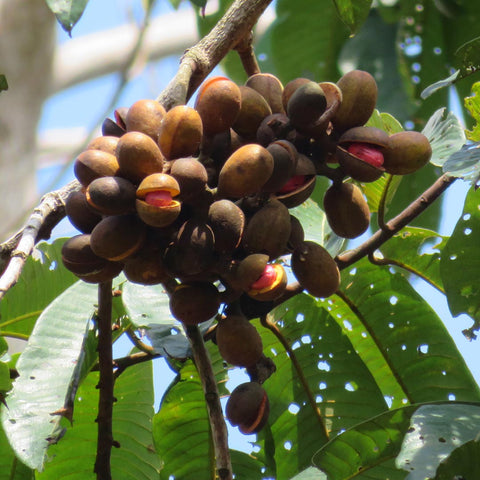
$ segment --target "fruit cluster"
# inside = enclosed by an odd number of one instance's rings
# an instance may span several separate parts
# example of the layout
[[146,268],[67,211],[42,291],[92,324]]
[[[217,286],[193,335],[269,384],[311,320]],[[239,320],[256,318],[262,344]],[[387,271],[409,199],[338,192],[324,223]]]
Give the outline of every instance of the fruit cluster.
[[[369,208],[360,188],[355,182],[373,182],[385,172],[402,175],[413,172],[428,162],[431,152],[429,141],[420,133],[408,131],[390,135],[377,128],[365,126],[376,106],[377,88],[374,78],[367,72],[356,70],[346,74],[336,83],[297,78],[284,86],[275,76],[268,74],[252,75],[242,87],[224,77],[212,77],[200,87],[194,107],[176,106],[167,112],[157,101],[140,99],[130,107],[116,110],[114,119],[105,119],[101,136],[93,140],[75,161],[74,172],[83,189],[72,193],[65,204],[70,222],[82,233],[64,243],[62,255],[65,266],[83,280],[89,282],[108,281],[123,271],[129,281],[148,285],[176,281],[176,286],[170,296],[170,308],[173,316],[185,324],[194,325],[213,318],[224,307],[216,328],[216,342],[223,359],[234,366],[253,367],[263,355],[261,337],[249,320],[268,312],[287,287],[287,275],[278,258],[290,254],[293,273],[306,292],[318,297],[329,297],[339,288],[340,273],[335,261],[321,245],[305,239],[302,224],[290,211],[312,195],[318,175],[325,175],[333,181],[324,196],[323,207],[332,230],[341,237],[355,238],[367,230],[370,219]],[[227,418],[245,433],[257,431],[265,423],[268,412],[268,398],[260,383],[248,382],[233,391],[226,408]]]

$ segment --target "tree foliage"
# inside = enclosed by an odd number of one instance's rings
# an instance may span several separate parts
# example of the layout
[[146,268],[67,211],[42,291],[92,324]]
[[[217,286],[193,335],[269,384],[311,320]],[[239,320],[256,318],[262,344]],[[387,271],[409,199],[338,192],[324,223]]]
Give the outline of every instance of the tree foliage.
[[[480,67],[475,26],[480,20],[480,5],[475,2],[440,1],[364,2],[340,0],[325,2],[276,0],[276,18],[254,47],[261,69],[287,82],[295,77],[334,82],[346,71],[355,68],[370,71],[376,78],[380,93],[377,109],[368,123],[392,133],[407,128],[424,129],[435,151],[430,165],[405,178],[387,176],[362,187],[381,230],[382,221],[403,211],[444,173],[470,184],[462,215],[450,237],[438,234],[443,211],[434,204],[397,233],[384,238],[374,250],[364,249],[364,255],[356,258],[346,243],[334,236],[326,224],[320,200],[327,185],[320,183],[313,197],[294,210],[305,228],[306,238],[324,244],[342,268],[342,283],[336,294],[324,300],[299,291],[264,317],[251,320],[263,337],[264,354],[272,359],[277,370],[263,383],[270,399],[270,414],[266,427],[251,438],[252,450],[246,453],[229,446],[235,479],[428,479],[477,478],[480,429],[480,389],[435,309],[416,290],[417,281],[427,282],[445,296],[452,315],[467,314],[473,321],[465,336],[473,340],[480,325],[478,273],[480,254],[480,210],[478,142],[479,102],[475,72]],[[49,243],[40,243],[26,263],[18,283],[5,294],[0,305],[0,390],[2,425],[0,432],[0,479],[98,478],[93,470],[97,441],[98,369],[98,289],[78,280],[62,266],[60,251],[65,239],[58,238]],[[114,342],[126,335],[134,342],[130,354],[115,360],[115,402],[113,420],[114,447],[111,460],[113,478],[154,480],[216,478],[214,441],[217,426],[210,423],[199,369],[187,333],[171,315],[163,286],[140,286],[129,282],[122,275],[115,279],[112,314]],[[201,326],[219,392],[226,398],[238,371],[223,362],[210,335],[211,320]],[[163,356],[176,375],[155,409],[152,359]],[[84,1],[47,2],[64,28],[70,32],[88,4]],[[204,3],[197,1],[199,31],[205,36],[226,11],[231,2],[220,0],[218,12],[203,16]],[[445,113],[449,89],[454,87],[465,103],[466,131],[452,112]],[[230,51],[221,63],[227,74],[241,84],[246,77],[236,51]],[[7,337],[29,339],[19,358],[7,356]]]

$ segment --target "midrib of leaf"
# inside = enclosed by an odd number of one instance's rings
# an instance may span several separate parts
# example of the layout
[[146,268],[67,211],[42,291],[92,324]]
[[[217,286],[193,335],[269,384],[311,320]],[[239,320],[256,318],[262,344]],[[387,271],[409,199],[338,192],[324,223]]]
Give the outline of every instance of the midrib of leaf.
[[[381,355],[376,358],[381,358],[384,366],[396,381],[399,390],[398,394],[393,395],[395,399],[406,397],[410,403],[413,403],[407,388],[391,363],[380,341],[377,337],[375,333],[369,325],[364,316],[360,311],[355,304],[343,291],[339,290],[336,294],[339,299],[341,299],[344,304],[355,316],[368,334],[375,349]],[[376,379],[378,376],[373,369],[370,370],[372,374]],[[379,387],[383,392],[382,383],[378,381]],[[350,338],[354,347],[355,345],[355,340]],[[358,353],[360,357],[362,357],[361,348]],[[342,328],[345,327],[339,323]],[[366,362],[367,368],[368,366],[368,362]],[[391,392],[388,393],[392,396]]]
[[23,315],[20,315],[4,322],[0,324],[0,329],[4,328],[5,327],[16,323],[25,320],[35,317],[41,314],[42,310],[36,310]]

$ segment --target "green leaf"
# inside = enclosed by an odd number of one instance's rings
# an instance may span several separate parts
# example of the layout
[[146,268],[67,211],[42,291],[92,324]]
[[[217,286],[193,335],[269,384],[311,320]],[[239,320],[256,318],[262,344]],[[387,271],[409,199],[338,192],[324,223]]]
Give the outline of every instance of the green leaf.
[[383,260],[401,268],[423,279],[443,293],[444,293],[443,284],[440,274],[440,253],[442,249],[442,244],[448,239],[435,232],[430,230],[413,227],[406,227],[400,232],[385,243],[380,249],[383,255]]
[[[166,392],[162,400],[160,410],[153,418],[153,432],[156,448],[164,464],[160,478],[164,480],[175,478],[186,480],[192,480],[213,478],[215,467],[213,455],[213,447],[204,394],[198,373],[192,361],[188,360],[181,366],[178,376]],[[214,372],[220,389],[224,388],[226,372],[216,346],[209,344],[209,350]],[[236,466],[232,465],[235,472]]]
[[0,303],[0,330],[6,330],[26,335],[30,334],[36,321],[43,309],[67,288],[76,282],[77,278],[70,272],[64,268],[61,262],[61,247],[66,239],[60,239],[50,244],[43,242],[37,246],[32,255],[28,259],[17,284],[11,289],[7,293]]
[[3,430],[0,425],[0,480],[34,480],[34,471],[23,464],[17,457],[13,451]]
[[0,362],[0,398],[1,400],[3,394],[4,394],[10,390],[12,385],[12,382],[10,378],[10,368],[8,364],[4,362]]
[[466,133],[468,139],[473,141],[480,142],[480,82],[476,82],[472,87],[471,95],[464,99],[465,105],[466,108],[476,123],[471,131],[467,130]]
[[432,156],[429,162],[436,166],[443,166],[445,162],[453,153],[459,151],[465,143],[466,139],[464,131],[459,119],[453,112],[449,111],[445,108],[441,108],[434,113],[430,118],[422,131],[429,141],[432,148]]
[[[405,473],[400,474],[398,468],[410,472],[408,479],[415,480],[432,478],[440,462],[449,455],[455,446],[473,439],[480,429],[480,405],[457,403],[440,403],[438,404],[416,405],[404,407],[381,414],[346,431],[329,442],[313,457],[313,463],[325,473],[329,480],[341,480],[357,478],[385,478],[396,479],[405,478]],[[380,468],[384,474],[384,466],[390,470],[389,476],[377,476]],[[391,463],[391,457],[396,457],[395,466]]]
[[434,480],[458,480],[470,478],[480,478],[480,463],[476,461],[472,461],[472,459],[478,459],[480,455],[480,442],[472,440],[465,443],[453,451],[448,458],[441,462],[437,470]]
[[450,310],[454,317],[464,312],[478,321],[480,317],[480,289],[478,279],[478,274],[480,267],[480,244],[478,240],[480,233],[480,191],[471,188],[467,195],[462,215],[458,222],[451,236],[442,251],[440,270],[445,289]]
[[404,276],[386,267],[372,265],[365,259],[358,262],[350,270],[342,272],[341,298],[332,297],[332,313],[352,326],[347,332],[354,347],[374,376],[384,395],[390,397],[393,406],[399,406],[407,402],[414,403],[454,399],[464,401],[480,401],[480,391],[456,346],[439,317],[424,299],[417,293]]
[[371,0],[362,0],[358,1],[346,0],[334,0],[335,5],[342,20],[348,27],[352,35],[356,33],[365,21],[369,13],[372,2]]
[[[271,331],[258,326],[263,342],[265,355],[270,356],[276,365],[276,373],[263,384],[270,399],[270,413],[267,428],[258,434],[257,442],[262,448],[261,452],[269,469],[267,475],[277,478],[289,478],[310,465],[312,454],[326,442],[324,427],[333,436],[363,420],[384,411],[387,407],[385,401],[372,376],[337,322],[337,318],[328,310],[329,306],[303,293],[278,307],[273,311],[273,318],[282,335],[288,342],[301,368],[301,374],[296,369],[281,343]],[[300,380],[300,376],[304,376],[308,389]],[[321,421],[316,410],[321,414]]]
[[370,126],[378,128],[384,131],[390,135],[396,133],[403,131],[404,129],[400,122],[392,115],[388,113],[384,112],[379,113],[379,110],[375,109],[372,115],[366,124],[366,126]]
[[89,0],[45,0],[48,6],[55,15],[62,28],[71,36],[71,31],[82,15]]
[[480,142],[475,142],[477,143],[462,146],[462,149],[452,154],[444,164],[443,166],[443,170],[445,174],[471,181],[472,186],[476,184],[480,178]]
[[459,75],[461,70],[456,70],[453,74],[444,79],[437,81],[432,84],[428,86],[421,92],[420,96],[423,100],[427,98],[434,93],[443,88],[448,87],[454,84],[463,77]]
[[8,409],[2,411],[3,426],[18,457],[29,467],[42,470],[46,451],[49,444],[61,436],[60,415],[51,415],[68,404],[70,396],[75,391],[82,361],[82,352],[88,325],[94,311],[94,305],[97,300],[97,290],[95,285],[86,284],[79,281],[54,300],[42,313],[37,322],[25,350],[18,359],[17,366],[19,376],[14,383],[13,389],[7,398]]
[[[112,450],[111,462],[112,476],[115,480],[158,480],[161,463],[153,445],[152,426],[154,393],[153,395],[152,366],[150,362],[129,366],[116,381],[115,386],[116,401],[113,410],[113,438],[120,443],[120,447]],[[74,480],[94,480],[96,476],[93,471],[96,453],[97,427],[95,420],[98,407],[98,373],[94,372],[89,375],[78,391],[75,402],[73,426],[67,429],[65,435],[60,444],[51,446],[48,451],[50,461],[46,463],[44,472],[36,477],[40,480],[56,480],[62,478],[68,478]]]
[[287,0],[279,0],[276,4],[276,18],[262,37],[256,49],[261,69],[276,75],[285,83],[297,77],[305,77],[319,81],[336,81],[340,75],[337,64],[338,53],[348,36],[348,31],[346,27],[341,21],[332,2],[312,2],[308,0],[298,0],[294,2]]
[[402,176],[396,175],[392,176],[387,174],[379,178],[378,180],[361,185],[361,189],[366,196],[369,208],[371,213],[377,213],[378,211],[383,194],[388,184],[388,189],[385,207],[386,212],[388,212],[388,208],[391,203],[402,180]]
[[0,92],[8,90],[8,84],[6,76],[4,74],[0,74]]
[[455,53],[455,56],[460,60],[461,64],[461,71],[466,74],[470,74],[476,72],[480,67],[480,37],[476,37],[460,46]]

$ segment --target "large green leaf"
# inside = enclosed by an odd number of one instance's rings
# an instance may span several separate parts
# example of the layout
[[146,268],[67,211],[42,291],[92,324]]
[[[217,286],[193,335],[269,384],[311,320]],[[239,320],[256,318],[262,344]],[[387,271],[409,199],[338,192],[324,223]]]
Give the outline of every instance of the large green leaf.
[[69,34],[71,34],[72,29],[82,15],[89,0],[46,0],[48,7],[52,10],[63,29]]
[[308,0],[298,0],[294,2],[287,0],[279,0],[276,4],[277,17],[261,39],[256,49],[262,70],[275,74],[285,83],[297,77],[305,77],[319,81],[335,81],[340,77],[337,65],[338,54],[349,33],[345,25],[341,22],[333,2],[312,2]]
[[37,322],[25,350],[17,362],[18,377],[14,383],[13,389],[7,398],[8,409],[3,409],[2,414],[3,426],[17,455],[27,465],[40,471],[43,467],[46,450],[52,441],[56,441],[63,432],[60,424],[61,416],[51,415],[64,407],[77,386],[82,365],[82,351],[88,327],[97,299],[97,291],[96,286],[79,281],[54,300],[42,313]]
[[335,5],[340,16],[343,22],[347,25],[350,30],[351,34],[355,34],[360,28],[367,17],[372,3],[372,0],[362,0],[358,1],[346,0],[334,0]]
[[[111,461],[112,477],[116,480],[158,480],[161,466],[159,458],[154,449],[152,433],[153,399],[152,363],[148,362],[129,367],[118,379],[115,384],[115,394],[116,400],[113,410],[113,438],[120,443],[120,447],[112,450]],[[67,429],[61,443],[51,446],[48,452],[50,461],[46,463],[44,472],[36,476],[41,480],[56,480],[62,478],[68,478],[74,480],[94,480],[96,476],[93,471],[96,453],[97,427],[95,420],[98,408],[98,390],[95,388],[98,382],[98,372],[91,373],[79,389],[75,403],[73,427]]]
[[77,281],[76,277],[61,265],[61,247],[66,239],[59,239],[52,244],[42,243],[37,246],[32,255],[27,261],[21,276],[16,285],[10,289],[0,303],[0,330],[29,335],[38,317],[44,308],[68,287]]
[[[154,416],[153,429],[155,445],[164,464],[161,474],[161,479],[166,480],[174,478],[185,480],[207,479],[214,478],[215,464],[213,456],[213,447],[204,394],[198,373],[192,361],[188,360],[181,365],[177,377],[166,392],[162,400],[159,412]],[[220,394],[225,393],[226,369],[215,345],[209,344],[209,350],[214,372],[219,386]],[[251,457],[244,464],[242,456],[236,456],[237,461],[242,463],[238,468],[251,469]],[[233,470],[237,469],[234,463]]]
[[[316,466],[326,473],[329,480],[386,478],[395,479],[405,478],[407,471],[409,480],[418,480],[433,477],[440,462],[447,457],[456,447],[473,439],[480,430],[480,405],[457,403],[442,403],[438,404],[412,405],[384,413],[352,428],[336,437],[315,454],[313,461]],[[378,469],[385,475],[385,467],[392,470],[388,476],[379,476]],[[396,457],[395,467],[390,460]]]
[[353,345],[372,373],[384,395],[390,397],[393,406],[399,406],[403,403],[413,403],[448,400],[480,401],[480,391],[465,363],[443,323],[426,301],[418,294],[403,275],[391,271],[389,267],[381,267],[370,264],[367,260],[361,260],[351,270],[342,272],[341,296],[343,300],[332,298],[332,312],[350,327],[346,330]]
[[480,289],[478,279],[478,273],[480,269],[480,244],[479,240],[480,232],[480,191],[471,188],[467,195],[462,216],[457,223],[453,233],[443,249],[440,265],[440,270],[446,293],[450,310],[454,317],[464,312],[480,322]]
[[446,238],[433,231],[414,227],[406,227],[400,232],[384,244],[380,249],[384,257],[383,261],[389,262],[393,265],[401,267],[423,279],[439,290],[443,292],[443,283],[440,276],[440,252],[442,248],[442,243],[446,241]]
[[[275,309],[273,314],[277,326],[290,345],[301,367],[308,388],[300,381],[299,374],[281,343],[270,331],[259,327],[264,345],[264,353],[272,358],[276,366],[276,371],[264,385],[270,399],[270,411],[268,428],[258,434],[258,443],[263,447],[260,453],[265,459],[268,474],[276,478],[289,478],[310,465],[311,455],[327,441],[324,428],[332,435],[386,409],[386,403],[372,376],[332,314],[312,297],[302,294]],[[322,422],[316,413],[317,408],[321,412]]]

